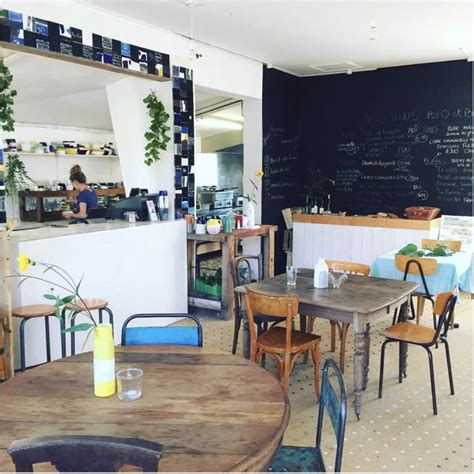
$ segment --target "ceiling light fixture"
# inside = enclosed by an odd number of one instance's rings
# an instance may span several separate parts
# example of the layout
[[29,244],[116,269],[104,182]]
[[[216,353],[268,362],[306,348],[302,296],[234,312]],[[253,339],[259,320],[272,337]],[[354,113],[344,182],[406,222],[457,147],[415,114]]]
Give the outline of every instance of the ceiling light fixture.
[[471,61],[472,63],[473,59],[472,56],[465,48],[461,46],[459,49],[461,52],[465,57],[467,61]]
[[202,54],[198,53],[195,48],[194,43],[194,9],[197,5],[197,2],[194,0],[186,0],[185,6],[191,8],[190,13],[190,41],[188,53],[188,60],[193,61],[202,57]]
[[197,122],[198,126],[203,126],[212,128],[232,130],[242,130],[243,128],[242,122],[240,123],[224,119],[223,119],[208,116],[206,117],[197,118]]
[[369,40],[374,41],[378,38],[377,29],[375,21],[372,18],[369,31]]

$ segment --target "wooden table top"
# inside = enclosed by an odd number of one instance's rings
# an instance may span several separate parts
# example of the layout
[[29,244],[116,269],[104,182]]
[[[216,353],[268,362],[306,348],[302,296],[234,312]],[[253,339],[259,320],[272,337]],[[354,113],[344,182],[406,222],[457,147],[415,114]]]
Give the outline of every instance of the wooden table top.
[[288,294],[296,294],[299,298],[300,304],[317,308],[325,308],[340,312],[366,314],[374,313],[382,309],[390,306],[411,293],[418,287],[418,283],[353,275],[348,275],[348,280],[337,289],[332,288],[318,289],[313,287],[313,269],[298,269],[297,282],[295,287],[287,287],[286,282],[286,274],[282,274],[275,277],[247,285],[237,287],[235,291],[244,293],[246,286],[258,292],[281,295]]
[[243,228],[234,230],[232,234],[228,234],[221,232],[215,235],[207,234],[197,234],[193,233],[187,234],[187,240],[203,241],[218,242],[223,242],[227,240],[229,236],[239,239],[250,237],[259,236],[265,235],[271,232],[275,232],[278,230],[278,226],[274,225],[259,225],[258,227],[251,229],[247,229]]
[[279,446],[289,419],[289,402],[276,378],[250,361],[230,354],[208,349],[180,346],[116,347],[116,370],[131,367],[138,367],[144,370],[143,395],[141,399],[131,402],[120,401],[116,396],[102,399],[93,396],[92,353],[87,353],[62,359],[25,372],[0,385],[0,471],[15,470],[6,451],[13,440],[43,435],[82,434],[136,437],[161,443],[165,446],[165,453],[160,463],[160,471],[258,471],[266,468]]

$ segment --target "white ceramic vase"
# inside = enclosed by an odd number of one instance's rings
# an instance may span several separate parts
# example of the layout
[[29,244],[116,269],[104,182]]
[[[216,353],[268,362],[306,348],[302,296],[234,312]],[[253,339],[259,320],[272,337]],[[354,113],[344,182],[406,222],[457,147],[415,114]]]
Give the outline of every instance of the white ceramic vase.
[[243,224],[246,227],[251,228],[255,226],[255,207],[253,203],[254,202],[248,201],[250,200],[245,199],[243,207],[243,215],[247,218],[247,222]]

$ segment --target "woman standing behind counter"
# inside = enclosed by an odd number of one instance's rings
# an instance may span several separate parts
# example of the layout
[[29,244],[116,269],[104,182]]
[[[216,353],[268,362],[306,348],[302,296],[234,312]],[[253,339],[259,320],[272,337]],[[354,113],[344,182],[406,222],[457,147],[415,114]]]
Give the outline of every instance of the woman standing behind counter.
[[88,187],[86,177],[79,165],[74,165],[70,171],[70,180],[72,185],[75,190],[79,191],[76,202],[77,202],[75,210],[71,213],[65,213],[64,216],[67,219],[76,219],[80,222],[84,222],[90,209],[96,208],[98,201],[96,192]]

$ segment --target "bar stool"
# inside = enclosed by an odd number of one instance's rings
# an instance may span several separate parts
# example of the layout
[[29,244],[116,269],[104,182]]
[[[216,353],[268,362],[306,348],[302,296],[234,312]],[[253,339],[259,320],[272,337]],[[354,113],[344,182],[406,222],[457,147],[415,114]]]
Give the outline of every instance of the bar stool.
[[[85,298],[83,300],[84,304],[80,301],[68,304],[63,308],[63,319],[65,322],[66,311],[72,311],[70,321],[70,325],[72,328],[75,324],[75,320],[76,316],[86,309],[84,303],[90,311],[98,310],[99,314],[99,323],[102,324],[103,320],[103,312],[105,311],[109,316],[109,322],[112,326],[113,330],[113,313],[108,306],[108,301],[98,298]],[[75,332],[71,332],[71,355],[75,355]]]
[[[25,372],[25,344],[24,335],[25,325],[27,321],[36,318],[44,318],[45,322],[46,342],[46,350],[47,362],[51,361],[50,333],[49,324],[49,317],[55,315],[55,308],[53,305],[45,304],[40,304],[36,305],[30,305],[13,308],[12,313],[13,317],[22,318],[20,325],[20,350],[21,372]],[[65,327],[64,320],[63,318],[60,322],[61,330],[61,349],[62,357],[65,357],[65,334],[63,331]]]

